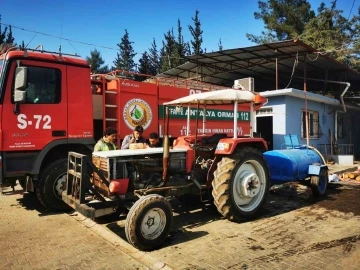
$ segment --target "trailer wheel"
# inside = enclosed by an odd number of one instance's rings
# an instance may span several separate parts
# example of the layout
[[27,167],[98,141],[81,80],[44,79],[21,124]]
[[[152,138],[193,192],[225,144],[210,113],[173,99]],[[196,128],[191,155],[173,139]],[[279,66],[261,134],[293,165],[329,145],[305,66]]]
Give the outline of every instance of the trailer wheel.
[[39,200],[47,209],[58,211],[68,210],[71,208],[62,200],[62,196],[61,192],[65,190],[67,173],[67,159],[63,158],[51,163],[40,173],[36,190],[36,193]]
[[170,203],[162,196],[156,194],[152,194],[140,198],[132,207],[129,212],[126,220],[125,229],[126,236],[130,244],[139,249],[140,250],[153,250],[163,243],[168,235],[170,230],[173,218],[172,209]]
[[317,197],[325,195],[328,184],[328,171],[325,169],[321,169],[320,172],[319,176],[316,176],[314,175],[310,177],[311,187],[312,193],[314,197]]
[[229,220],[234,221],[239,221],[253,217],[266,201],[270,184],[268,168],[266,162],[262,156],[262,153],[255,149],[249,148],[244,148],[235,155],[228,157],[223,157],[221,161],[217,164],[217,168],[214,174],[214,179],[212,183],[213,189],[212,194],[214,199],[214,203],[220,213]]

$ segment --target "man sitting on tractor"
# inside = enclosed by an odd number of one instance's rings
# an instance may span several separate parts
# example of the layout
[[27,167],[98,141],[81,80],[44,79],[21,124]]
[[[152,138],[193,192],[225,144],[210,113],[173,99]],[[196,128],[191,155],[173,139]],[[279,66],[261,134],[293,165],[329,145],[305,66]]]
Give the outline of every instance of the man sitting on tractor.
[[94,148],[94,152],[99,151],[103,151],[116,150],[116,146],[114,143],[117,137],[117,133],[118,133],[116,129],[111,127],[107,127],[109,128],[106,128],[103,134],[103,136],[96,144]]
[[135,143],[146,143],[146,139],[142,136],[144,130],[142,126],[136,126],[132,134],[126,135],[122,143],[121,148],[122,149],[129,149],[130,144]]

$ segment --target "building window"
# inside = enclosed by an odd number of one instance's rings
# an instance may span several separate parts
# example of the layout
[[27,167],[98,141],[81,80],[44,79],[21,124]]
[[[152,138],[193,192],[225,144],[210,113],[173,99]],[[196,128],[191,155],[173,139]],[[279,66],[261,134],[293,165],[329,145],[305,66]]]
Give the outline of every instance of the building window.
[[[315,111],[309,111],[309,109],[307,114],[308,116],[308,129],[309,135],[308,133],[309,138],[319,138],[319,112]],[[301,132],[301,136],[304,140],[306,137],[306,114],[305,110],[302,110],[302,119]]]
[[27,76],[28,87],[25,89],[26,93],[26,104],[55,104],[60,103],[61,99],[61,71],[57,69],[52,68],[40,67],[28,66],[28,78]]
[[343,115],[337,114],[337,137],[339,138],[343,138]]

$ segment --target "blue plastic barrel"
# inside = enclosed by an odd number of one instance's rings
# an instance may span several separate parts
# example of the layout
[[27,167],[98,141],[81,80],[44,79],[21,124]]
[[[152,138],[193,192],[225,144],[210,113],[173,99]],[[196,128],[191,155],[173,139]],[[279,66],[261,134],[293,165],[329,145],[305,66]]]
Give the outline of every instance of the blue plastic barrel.
[[264,157],[269,165],[270,173],[270,178],[273,184],[292,181],[303,180],[308,176],[308,171],[309,165],[316,164],[314,163],[322,164],[321,157],[314,151],[310,149],[304,148],[297,149],[293,149],[277,150],[268,151],[264,153]]

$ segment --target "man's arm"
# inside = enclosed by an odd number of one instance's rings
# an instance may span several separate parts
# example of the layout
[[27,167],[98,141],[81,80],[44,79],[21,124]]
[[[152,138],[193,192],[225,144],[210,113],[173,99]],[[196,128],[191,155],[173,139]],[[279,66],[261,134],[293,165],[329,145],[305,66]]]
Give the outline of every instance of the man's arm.
[[94,152],[98,151],[102,151],[101,146],[101,145],[99,142],[95,144],[97,145],[94,146]]
[[129,149],[129,147],[131,139],[131,135],[126,135],[122,143],[121,148],[122,149]]

